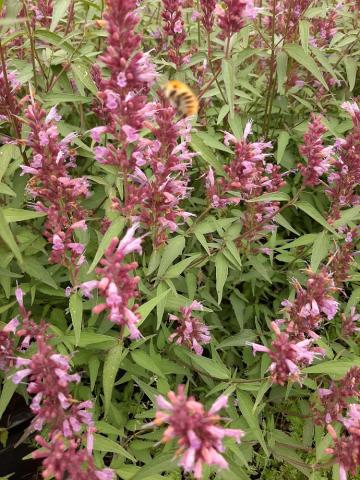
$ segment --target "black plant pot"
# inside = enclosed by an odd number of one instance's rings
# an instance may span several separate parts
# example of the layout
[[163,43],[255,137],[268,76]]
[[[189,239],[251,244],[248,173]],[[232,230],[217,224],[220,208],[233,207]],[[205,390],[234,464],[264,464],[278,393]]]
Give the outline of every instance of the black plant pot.
[[0,477],[13,474],[10,478],[13,480],[35,480],[41,478],[38,473],[40,461],[31,460],[21,460],[27,455],[33,451],[33,447],[29,446],[29,438],[15,448],[13,447],[19,440],[29,425],[33,415],[21,396],[15,394],[3,415],[0,423],[0,427],[8,429],[8,437],[5,449],[0,444]]

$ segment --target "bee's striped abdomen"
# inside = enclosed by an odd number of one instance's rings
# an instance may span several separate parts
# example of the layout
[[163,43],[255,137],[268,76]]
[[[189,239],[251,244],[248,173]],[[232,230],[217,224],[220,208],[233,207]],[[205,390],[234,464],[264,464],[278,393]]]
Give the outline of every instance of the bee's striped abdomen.
[[198,100],[196,96],[189,87],[185,84],[177,80],[173,80],[168,82],[164,87],[164,92],[167,98],[169,99],[173,106],[177,108],[180,113],[187,116],[196,115],[198,111]]

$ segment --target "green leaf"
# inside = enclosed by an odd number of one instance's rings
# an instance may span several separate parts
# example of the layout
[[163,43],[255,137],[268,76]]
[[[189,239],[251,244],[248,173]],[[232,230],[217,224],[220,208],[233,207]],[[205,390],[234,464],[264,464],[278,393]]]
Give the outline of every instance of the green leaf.
[[308,374],[326,374],[332,377],[340,378],[344,376],[352,366],[360,366],[360,357],[355,357],[350,360],[333,360],[324,362],[302,369],[302,372]]
[[1,181],[8,168],[9,164],[13,158],[16,158],[18,150],[16,146],[11,144],[5,144],[0,147],[0,181]]
[[272,284],[272,281],[270,277],[267,269],[257,256],[251,255],[249,255],[248,258],[249,263],[253,266],[256,271],[267,281]]
[[16,197],[16,193],[6,184],[2,183],[0,183],[0,194],[6,195],[14,197]]
[[253,330],[245,329],[240,333],[236,334],[224,339],[224,340],[217,345],[216,349],[221,349],[235,346],[237,347],[241,347],[245,346],[248,342],[254,341],[257,335],[256,334]]
[[10,223],[30,220],[46,216],[46,213],[33,211],[29,210],[13,208],[4,208],[3,211],[4,216],[7,222]]
[[37,279],[55,289],[59,289],[56,283],[53,279],[51,275],[38,260],[34,257],[24,257],[23,270],[29,275]]
[[321,72],[313,58],[308,54],[307,54],[302,47],[296,44],[290,44],[283,47],[290,57],[291,57],[297,62],[303,66],[323,85],[326,90],[329,90],[328,86],[323,77]]
[[278,164],[280,164],[282,160],[287,146],[289,141],[290,136],[288,132],[286,131],[281,131],[279,134],[277,144],[277,148],[276,159]]
[[180,276],[183,272],[193,261],[201,256],[201,254],[200,253],[196,253],[172,266],[165,272],[164,277],[165,278],[176,278]]
[[8,247],[12,251],[18,262],[22,264],[23,260],[21,253],[17,244],[14,236],[7,222],[6,218],[4,214],[3,209],[0,208],[0,236]]
[[73,325],[75,338],[75,346],[79,345],[81,333],[83,313],[83,302],[78,292],[75,292],[70,297],[69,304],[69,308]]
[[205,372],[212,377],[223,380],[228,380],[230,376],[230,373],[227,368],[223,365],[216,362],[215,360],[194,354],[186,349],[181,349],[181,353],[179,355],[179,347],[174,349],[178,356],[181,358],[181,355],[182,354],[190,358],[194,366]]
[[107,453],[114,453],[124,457],[128,459],[133,462],[136,462],[136,459],[122,447],[119,444],[108,438],[98,434],[94,434],[94,450]]
[[92,263],[87,273],[91,273],[94,269],[103,255],[106,249],[109,245],[111,241],[114,237],[118,237],[122,231],[125,224],[125,217],[117,217],[112,223],[105,233],[100,243]]
[[1,418],[7,407],[17,387],[17,386],[11,379],[7,379],[4,383],[2,389],[0,399],[0,418]]
[[305,53],[308,54],[309,52],[309,47],[308,49],[309,43],[309,39],[310,23],[306,20],[300,20],[299,25],[299,29],[301,44],[303,48]]
[[150,356],[149,354],[142,350],[137,350],[132,352],[132,357],[135,363],[146,370],[148,370],[163,378],[165,377],[162,371],[161,370],[153,360]]
[[335,71],[327,57],[327,56],[322,53],[316,48],[312,48],[312,52],[315,56],[318,61],[331,76],[336,80],[337,80],[337,75]]
[[97,95],[97,88],[92,78],[88,67],[80,63],[76,63],[71,65],[72,71],[73,69],[74,74],[79,80],[93,95]]
[[151,299],[142,305],[137,310],[141,317],[139,323],[138,321],[138,326],[142,324],[154,308],[169,294],[171,290],[169,289]]
[[355,85],[358,66],[358,63],[354,58],[347,55],[344,59],[347,77],[349,85],[349,91],[353,91]]
[[169,241],[164,250],[162,254],[160,263],[158,271],[158,277],[162,278],[169,267],[178,256],[182,254],[185,246],[185,238],[180,235],[169,240]]
[[234,69],[232,59],[223,59],[222,64],[222,70],[225,88],[226,93],[229,106],[230,110],[230,116],[233,117],[234,115],[234,77],[235,77],[234,73]]
[[71,0],[57,0],[54,4],[54,6],[52,14],[52,19],[50,27],[50,31],[53,32],[56,28],[60,20],[64,18],[69,5]]
[[262,202],[283,201],[289,201],[290,199],[289,195],[284,192],[279,191],[281,192],[274,192],[266,193],[258,197],[251,199],[250,199],[246,201],[250,203],[255,202]]
[[218,253],[216,256],[215,260],[216,274],[216,289],[218,297],[218,304],[220,305],[222,298],[224,286],[228,276],[228,263],[225,257],[222,253]]
[[92,97],[90,97],[68,93],[49,93],[45,95],[44,94],[43,100],[47,105],[48,106],[52,106],[63,103],[89,103],[92,101]]
[[286,229],[297,235],[300,235],[291,225],[286,219],[284,216],[278,213],[274,216],[274,220],[280,225]]
[[250,394],[242,390],[238,389],[237,394],[239,408],[246,421],[250,427],[251,431],[259,442],[263,449],[266,455],[269,456],[269,454],[262,432],[260,428],[258,419],[256,414],[254,414],[253,402],[252,402]]
[[288,56],[285,52],[281,50],[277,55],[276,63],[277,75],[277,90],[280,95],[284,95],[285,94],[285,90],[284,86],[287,78],[287,72]]
[[165,472],[170,472],[177,469],[178,467],[174,461],[174,453],[168,453],[154,457],[151,461],[147,462],[145,466],[141,467],[136,474],[128,480],[143,480],[154,475],[158,473]]
[[303,201],[299,201],[294,205],[298,208],[303,211],[312,218],[318,223],[320,224],[335,235],[338,239],[340,237],[338,233],[336,231],[322,216],[316,209],[314,206],[307,202]]
[[198,153],[201,158],[212,167],[213,167],[216,173],[224,175],[224,171],[221,164],[215,156],[212,151],[203,141],[198,135],[192,133],[192,137],[191,146],[194,151]]
[[93,391],[98,375],[100,365],[100,361],[98,357],[94,355],[95,356],[90,357],[89,361],[88,362],[90,381],[90,387],[91,391]]
[[329,238],[325,230],[318,235],[317,236],[313,246],[311,258],[311,268],[313,272],[316,272],[322,260],[327,256],[330,246]]
[[346,210],[343,210],[340,215],[340,218],[333,223],[333,227],[337,228],[347,223],[348,223],[359,220],[360,218],[360,205],[359,207],[358,205],[353,207]]
[[123,348],[122,344],[117,344],[109,351],[105,359],[103,370],[103,387],[104,395],[105,417],[107,416],[110,408],[113,389],[115,381],[116,376],[120,366],[121,361],[123,357]]

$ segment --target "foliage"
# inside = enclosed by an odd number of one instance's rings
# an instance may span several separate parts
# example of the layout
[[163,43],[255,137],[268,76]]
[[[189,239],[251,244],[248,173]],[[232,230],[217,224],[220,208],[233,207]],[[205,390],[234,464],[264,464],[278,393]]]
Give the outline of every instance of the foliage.
[[[359,48],[360,23],[359,1],[292,0],[262,1],[162,0],[3,0],[1,17],[0,64],[0,363],[1,371],[0,416],[10,408],[13,395],[23,396],[33,413],[29,434],[36,447],[43,478],[86,478],[136,480],[195,478],[245,479],[326,479],[355,475],[360,461],[359,409],[360,385],[359,314],[360,276],[357,250],[359,242],[360,118]],[[165,97],[161,86],[170,78],[189,85],[201,102],[197,117],[183,118]]]

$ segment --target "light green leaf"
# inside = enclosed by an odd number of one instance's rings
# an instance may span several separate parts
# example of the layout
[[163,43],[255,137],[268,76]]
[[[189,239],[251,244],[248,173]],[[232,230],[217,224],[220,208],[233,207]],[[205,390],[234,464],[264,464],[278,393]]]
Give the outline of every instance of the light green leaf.
[[170,472],[178,468],[178,467],[174,461],[174,453],[165,453],[167,454],[160,455],[155,457],[145,465],[139,469],[137,473],[128,480],[143,480],[152,476],[158,473],[165,472]]
[[318,235],[317,236],[313,246],[311,258],[311,268],[313,272],[316,272],[322,260],[327,256],[330,246],[329,238],[325,230]]
[[[190,358],[194,366],[205,372],[212,377],[217,379],[226,380],[230,378],[230,373],[227,368],[223,365],[216,362],[215,360],[194,354],[186,349],[181,349],[181,353]],[[175,352],[179,349],[176,347]]]
[[258,197],[257,197],[246,201],[250,203],[255,202],[262,202],[283,201],[289,201],[290,199],[289,195],[284,192],[279,191],[281,192],[274,192],[266,193]]
[[245,329],[240,333],[236,334],[224,339],[216,348],[218,349],[222,349],[235,346],[237,347],[241,347],[245,346],[248,342],[254,341],[257,335],[256,334],[253,330]]
[[248,261],[263,278],[270,283],[272,283],[272,281],[270,277],[267,269],[264,264],[260,261],[258,257],[253,255],[249,255],[248,257]]
[[118,237],[122,231],[125,224],[125,217],[117,217],[112,223],[105,233],[100,243],[92,263],[87,273],[91,273],[94,269],[103,255],[106,249],[109,245],[111,241],[114,237]]
[[48,271],[35,257],[24,257],[23,269],[27,273],[32,277],[37,279],[55,289],[59,289],[57,285]]
[[4,214],[3,209],[0,209],[0,236],[8,247],[12,251],[18,262],[22,264],[23,260],[21,253],[17,244],[14,236],[7,222],[6,218]]
[[90,103],[93,99],[90,97],[68,93],[47,93],[43,98],[44,102],[48,106],[52,106],[63,103]]
[[325,81],[321,72],[313,58],[308,54],[306,53],[302,47],[296,44],[290,44],[283,47],[290,57],[291,57],[297,62],[306,68],[325,88],[327,90],[329,90],[327,83]]
[[164,275],[164,278],[176,278],[180,276],[183,272],[193,261],[201,256],[201,254],[200,253],[196,253],[174,265],[169,268]]
[[218,298],[218,304],[220,305],[222,298],[224,286],[228,276],[228,263],[225,257],[222,253],[218,253],[216,256],[215,260],[216,274],[216,287]]
[[98,434],[94,434],[94,450],[107,453],[114,453],[124,457],[136,463],[136,459],[122,447],[119,444],[108,438]]
[[161,370],[153,360],[150,356],[149,354],[142,350],[137,350],[132,352],[132,357],[135,363],[146,370],[148,370],[163,378],[165,377],[162,371]]
[[72,71],[73,69],[74,74],[79,80],[93,95],[97,95],[97,88],[92,78],[88,67],[80,63],[76,63],[71,65]]
[[299,30],[301,43],[304,50],[307,55],[309,52],[309,47],[308,49],[309,43],[309,39],[310,23],[306,20],[300,20],[299,25]]
[[320,50],[316,48],[312,48],[312,52],[315,56],[318,61],[329,74],[336,80],[337,80],[337,75],[326,55],[321,52],[320,51]]
[[29,210],[13,208],[4,208],[3,211],[4,216],[7,222],[10,223],[30,220],[46,216],[46,214],[42,212],[38,212]]
[[137,311],[140,315],[140,320],[137,325],[139,326],[144,321],[151,312],[158,304],[160,302],[169,294],[171,290],[169,289],[168,289],[150,300],[139,307]]
[[198,153],[200,157],[207,163],[214,168],[215,171],[219,174],[224,174],[223,168],[221,164],[215,156],[212,151],[203,141],[198,135],[192,133],[192,137],[191,146],[194,151]]
[[75,346],[79,345],[81,333],[83,313],[83,303],[78,291],[70,296],[69,304],[69,308],[73,325],[75,338]]
[[277,147],[276,159],[278,164],[280,164],[282,160],[287,146],[289,141],[290,136],[288,132],[286,131],[281,131],[279,134],[278,138]]
[[105,416],[107,416],[110,408],[113,389],[115,381],[116,376],[120,366],[121,361],[123,358],[124,353],[122,344],[117,344],[109,351],[105,359],[103,370],[103,386],[104,396]]
[[0,183],[0,194],[6,195],[14,197],[16,197],[16,193],[6,184],[2,183]]
[[263,449],[266,455],[269,456],[269,454],[262,432],[260,428],[259,423],[257,416],[254,412],[253,403],[250,394],[242,390],[238,389],[237,394],[239,408],[250,428],[252,433],[253,433],[259,442]]
[[277,55],[276,65],[277,73],[277,90],[280,95],[284,95],[285,93],[284,85],[287,78],[287,72],[288,56],[285,52],[281,50]]
[[18,150],[16,146],[11,144],[5,144],[0,147],[0,181],[1,181],[8,168],[9,164],[13,158],[16,158]]
[[222,70],[225,88],[227,98],[230,110],[230,116],[233,117],[234,113],[234,70],[232,59],[223,59],[222,64]]
[[344,59],[347,77],[349,85],[349,91],[353,91],[355,85],[358,66],[358,63],[355,58],[351,57],[352,56],[346,55]]
[[57,0],[54,4],[54,6],[52,14],[52,19],[50,27],[50,31],[53,32],[56,28],[60,20],[64,18],[67,10],[70,3],[70,0]]
[[300,235],[291,225],[286,219],[284,216],[278,213],[274,216],[274,220],[280,225],[286,229],[297,235]]
[[340,237],[338,233],[336,231],[322,216],[316,209],[314,206],[307,202],[303,201],[300,201],[295,204],[295,206],[306,213],[317,222],[331,232],[338,238]]
[[360,366],[360,357],[355,357],[350,360],[333,360],[319,363],[319,364],[304,368],[301,372],[308,374],[326,374],[332,377],[340,378],[344,376],[352,366]]
[[185,238],[180,235],[170,239],[170,240],[164,249],[161,259],[158,271],[158,277],[162,278],[169,267],[178,256],[181,255],[183,250],[185,246]]
[[11,379],[7,379],[4,383],[2,389],[0,397],[0,418],[1,418],[7,407],[17,387],[17,386]]

